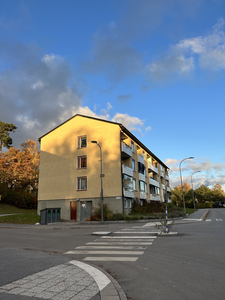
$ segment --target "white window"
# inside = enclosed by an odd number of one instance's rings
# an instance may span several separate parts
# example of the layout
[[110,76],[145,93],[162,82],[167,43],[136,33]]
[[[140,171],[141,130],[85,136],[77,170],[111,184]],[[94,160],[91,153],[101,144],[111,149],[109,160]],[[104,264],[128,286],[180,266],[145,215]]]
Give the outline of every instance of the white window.
[[135,171],[135,160],[132,159],[132,170]]
[[134,144],[132,140],[131,142],[131,148],[134,153]]
[[87,190],[87,177],[78,177],[77,180],[77,190]]
[[124,199],[124,208],[127,208],[127,201],[128,200]]
[[131,209],[132,207],[132,200],[128,200],[128,208]]
[[87,156],[78,156],[77,161],[77,167],[78,169],[87,168]]
[[145,182],[141,181],[139,181],[140,191],[143,192],[147,193],[147,186]]
[[78,137],[78,148],[83,148],[87,147],[87,137],[85,136],[80,136],[82,137]]
[[133,178],[133,190],[136,191],[137,189],[136,184],[136,180],[137,179]]

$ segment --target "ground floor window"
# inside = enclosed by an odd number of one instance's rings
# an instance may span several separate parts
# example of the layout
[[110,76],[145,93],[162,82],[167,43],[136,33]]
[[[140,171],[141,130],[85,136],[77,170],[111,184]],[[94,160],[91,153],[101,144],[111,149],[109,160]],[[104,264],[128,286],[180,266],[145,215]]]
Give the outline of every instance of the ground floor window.
[[78,177],[77,180],[77,190],[87,190],[87,177]]

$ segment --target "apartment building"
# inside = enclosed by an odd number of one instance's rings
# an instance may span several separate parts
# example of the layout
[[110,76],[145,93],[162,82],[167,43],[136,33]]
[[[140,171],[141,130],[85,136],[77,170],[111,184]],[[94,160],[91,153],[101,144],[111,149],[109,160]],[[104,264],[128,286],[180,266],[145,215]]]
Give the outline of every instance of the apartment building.
[[[102,183],[104,202],[113,213],[130,213],[133,200],[138,201],[143,204],[146,201],[159,201],[164,202],[165,192],[169,198],[170,189],[169,184],[168,167],[144,145],[128,130],[122,124],[82,115],[76,115],[39,138],[41,147],[39,181],[38,202],[38,215],[42,209],[51,208],[61,208],[61,218],[67,220],[85,220],[89,218],[94,210],[99,207],[101,196],[101,178]],[[102,176],[101,173],[101,158],[100,154],[102,154]],[[96,140],[100,147],[95,143],[91,143]]]

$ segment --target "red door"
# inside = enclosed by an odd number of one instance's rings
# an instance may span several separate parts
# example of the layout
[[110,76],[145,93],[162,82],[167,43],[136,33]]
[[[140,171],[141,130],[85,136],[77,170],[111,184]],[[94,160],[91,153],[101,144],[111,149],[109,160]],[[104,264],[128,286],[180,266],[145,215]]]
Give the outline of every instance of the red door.
[[77,218],[77,202],[75,201],[71,202],[70,201],[71,215],[71,220],[76,220]]

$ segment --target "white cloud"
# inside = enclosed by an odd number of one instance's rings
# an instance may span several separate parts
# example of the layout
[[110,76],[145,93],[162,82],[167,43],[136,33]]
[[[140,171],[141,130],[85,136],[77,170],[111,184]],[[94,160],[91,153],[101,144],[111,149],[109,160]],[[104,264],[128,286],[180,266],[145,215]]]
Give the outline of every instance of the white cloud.
[[204,36],[200,36],[192,38],[182,40],[178,43],[170,48],[167,54],[161,60],[150,63],[146,66],[147,74],[149,76],[156,80],[163,80],[170,77],[171,75],[184,76],[191,74],[195,70],[199,68],[203,70],[207,70],[216,71],[225,69],[225,34],[223,28],[225,23],[223,19],[220,19],[210,32]]
[[144,125],[144,122],[138,118],[136,117],[128,116],[130,115],[126,114],[117,113],[111,120],[111,121],[121,123],[127,128],[131,131],[136,131],[140,132],[141,131],[140,128],[141,127]]
[[[196,188],[203,184],[212,188],[217,182],[224,186],[225,182],[224,172],[225,170],[225,162],[224,164],[212,162],[209,160],[199,158],[192,160],[186,160],[182,163],[181,168],[181,174],[184,182],[186,182],[191,186],[191,175],[193,180],[194,188]],[[180,169],[179,167],[181,160],[173,159],[169,159],[171,158],[165,160],[166,165],[170,168],[169,175],[170,173],[170,184],[173,189],[177,185],[181,185],[180,176]],[[201,171],[202,172],[193,173],[197,171]]]

